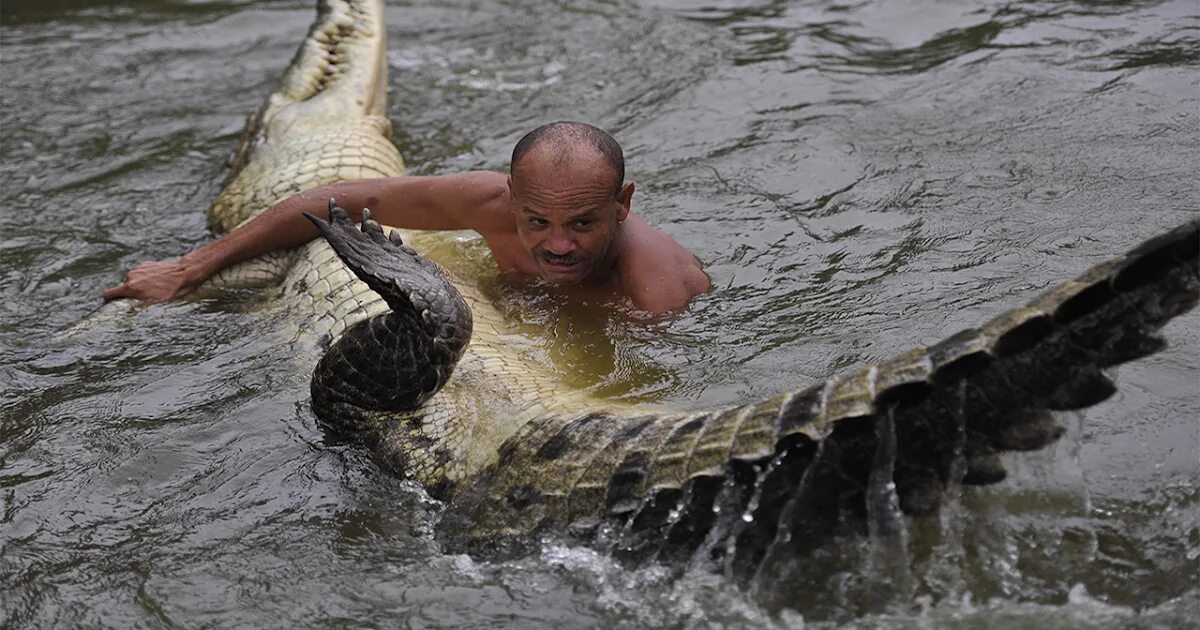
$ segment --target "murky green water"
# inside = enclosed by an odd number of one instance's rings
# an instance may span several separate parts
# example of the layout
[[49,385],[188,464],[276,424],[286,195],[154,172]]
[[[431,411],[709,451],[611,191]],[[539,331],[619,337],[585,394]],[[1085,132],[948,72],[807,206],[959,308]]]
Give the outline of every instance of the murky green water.
[[[628,571],[590,550],[548,543],[537,556],[497,564],[440,554],[430,534],[438,507],[414,487],[381,474],[356,450],[325,445],[307,406],[307,373],[264,333],[285,318],[267,295],[154,306],[138,312],[131,327],[56,346],[51,335],[95,308],[99,293],[137,260],[177,255],[208,240],[203,212],[215,194],[244,117],[271,88],[312,18],[307,2],[134,2],[6,0],[1,6],[0,187],[0,627],[609,627],[614,626],[1181,627],[1200,616],[1200,434],[1200,315],[1190,313],[1167,328],[1173,349],[1120,371],[1117,397],[1069,423],[1073,431],[1051,452],[1010,458],[1011,479],[1000,487],[964,492],[938,520],[912,524],[906,550],[846,539],[747,591],[703,572],[673,579],[660,567]],[[619,396],[699,407],[767,396],[970,326],[1196,212],[1200,201],[1200,10],[1194,2],[969,2],[954,0],[871,2],[442,0],[389,6],[392,120],[413,173],[504,167],[511,144],[544,120],[580,117],[612,130],[626,147],[637,210],[694,251],[712,272],[715,290],[670,324],[637,326],[604,314],[564,321],[553,296],[522,294],[530,321],[547,323],[546,353],[564,357],[586,344],[589,362],[562,361],[572,380]]]

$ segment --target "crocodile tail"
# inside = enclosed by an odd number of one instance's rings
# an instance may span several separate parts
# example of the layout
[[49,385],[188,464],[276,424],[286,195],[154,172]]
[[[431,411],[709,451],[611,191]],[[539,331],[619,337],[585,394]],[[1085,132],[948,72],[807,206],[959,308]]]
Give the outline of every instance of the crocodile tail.
[[1157,352],[1167,345],[1157,331],[1172,318],[1193,308],[1200,299],[1200,221],[1193,220],[1042,294],[1024,306],[1006,312],[979,327],[960,332],[939,343],[838,378],[790,397],[772,421],[780,437],[775,453],[786,460],[757,478],[760,496],[751,517],[760,526],[738,528],[729,547],[737,552],[726,560],[744,571],[759,570],[772,551],[807,546],[845,513],[859,513],[877,527],[892,511],[924,516],[938,510],[944,490],[954,483],[991,484],[1006,477],[998,452],[1041,449],[1063,434],[1053,412],[1083,409],[1108,399],[1117,389],[1104,370]]
[[413,410],[439,390],[450,377],[471,337],[472,321],[470,309],[436,264],[420,256],[401,241],[396,231],[389,236],[365,209],[361,229],[355,227],[347,212],[330,200],[330,221],[305,213],[348,268],[386,301],[391,310],[351,325],[333,344],[319,362],[310,382],[314,411],[336,434],[368,435],[379,433],[361,425],[377,413]]
[[760,571],[771,551],[786,548],[785,558],[816,542],[849,514],[862,517],[858,522],[885,526],[902,512],[918,515],[936,512],[944,489],[955,483],[995,483],[1005,476],[997,452],[1041,448],[1062,435],[1052,411],[1084,408],[1102,401],[1115,390],[1104,369],[1155,352],[1166,345],[1156,331],[1173,317],[1193,307],[1200,296],[1200,271],[1197,260],[1200,222],[1192,221],[1058,286],[1029,303],[935,345],[762,402],[713,412],[628,417],[603,411],[532,422],[502,447],[498,462],[473,485],[460,490],[442,525],[444,539],[494,543],[496,536],[565,529],[627,558],[722,562],[737,575]]

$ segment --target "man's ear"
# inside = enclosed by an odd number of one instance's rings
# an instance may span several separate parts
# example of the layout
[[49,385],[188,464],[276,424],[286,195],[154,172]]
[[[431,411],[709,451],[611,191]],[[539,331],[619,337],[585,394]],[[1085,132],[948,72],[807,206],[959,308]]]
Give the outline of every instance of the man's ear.
[[517,207],[517,203],[513,186],[513,179],[511,173],[507,178],[508,195],[510,203],[511,209],[515,212]]
[[626,182],[622,187],[617,197],[617,201],[620,205],[621,209],[618,213],[618,220],[621,221],[625,220],[631,208],[631,199],[635,190],[635,184],[632,182]]

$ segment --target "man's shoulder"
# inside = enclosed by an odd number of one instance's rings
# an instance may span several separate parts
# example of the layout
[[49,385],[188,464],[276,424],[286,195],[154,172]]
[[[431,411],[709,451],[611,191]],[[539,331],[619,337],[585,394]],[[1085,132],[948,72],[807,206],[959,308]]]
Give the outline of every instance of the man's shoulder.
[[507,209],[509,194],[508,178],[506,174],[497,171],[475,170],[432,176],[430,180],[436,180],[442,188],[459,191],[469,197],[481,204],[488,204]]
[[480,202],[477,211],[482,214],[486,214],[488,218],[488,226],[492,229],[508,233],[515,232],[515,222],[512,213],[510,195],[506,177],[502,174],[495,173],[498,178],[489,178],[484,182],[479,183]]
[[516,231],[511,212],[507,175],[496,171],[468,171],[437,176],[440,191],[439,195],[444,199],[453,199],[462,206],[457,210],[463,216],[466,226],[486,236],[501,234]]
[[455,177],[465,181],[469,185],[476,187],[480,191],[485,192],[490,196],[502,196],[507,198],[509,189],[508,184],[508,175],[502,172],[487,170],[473,170],[442,176],[446,177]]
[[651,312],[659,313],[682,308],[694,297],[707,291],[710,283],[698,259],[689,251],[668,235],[632,215],[631,233],[622,256],[621,272],[622,285],[638,307]]

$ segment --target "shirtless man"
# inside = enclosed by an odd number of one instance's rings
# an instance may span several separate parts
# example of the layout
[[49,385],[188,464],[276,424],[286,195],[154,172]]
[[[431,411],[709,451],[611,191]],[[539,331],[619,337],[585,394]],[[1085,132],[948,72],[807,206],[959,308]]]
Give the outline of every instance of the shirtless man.
[[128,273],[125,283],[103,292],[104,300],[127,298],[157,301],[177,299],[225,267],[279,249],[296,247],[319,236],[302,212],[328,218],[327,202],[332,197],[358,221],[365,206],[382,224],[417,230],[474,230],[485,238],[501,271],[538,277],[550,284],[591,286],[629,297],[637,308],[657,315],[684,307],[691,298],[708,290],[710,282],[695,257],[679,244],[629,211],[635,184],[624,181],[623,149],[608,133],[581,122],[555,122],[535,129],[520,140],[513,151],[510,176],[488,170],[438,176],[407,176],[343,182],[305,191],[276,203],[243,226],[177,260],[143,263]]

